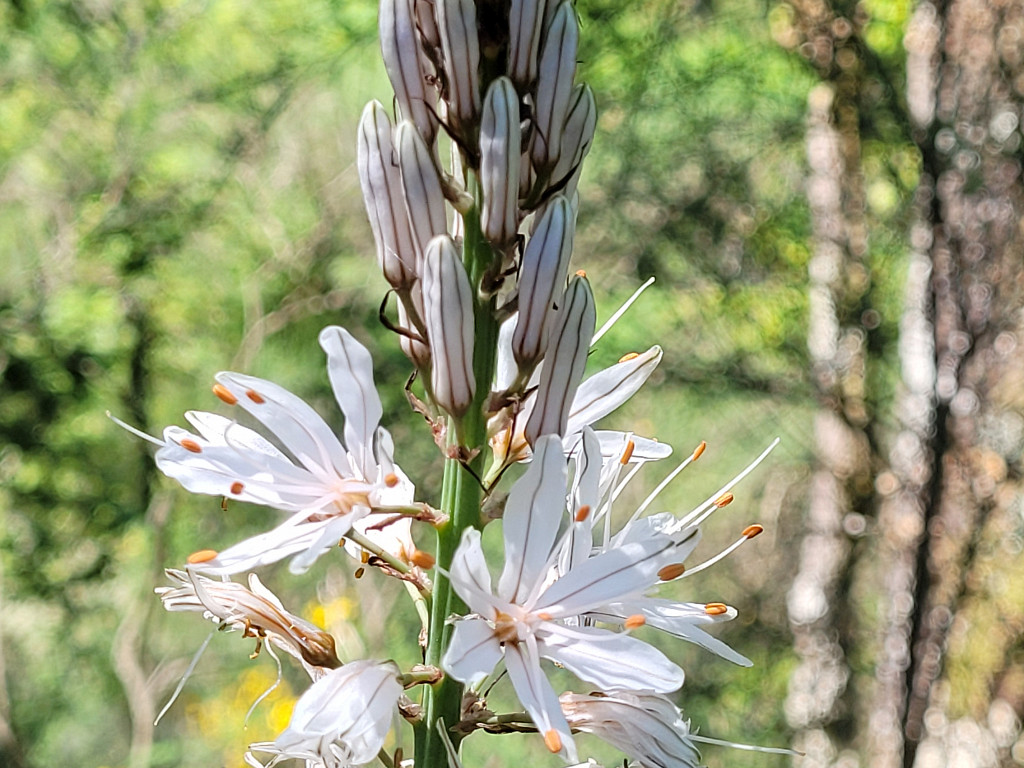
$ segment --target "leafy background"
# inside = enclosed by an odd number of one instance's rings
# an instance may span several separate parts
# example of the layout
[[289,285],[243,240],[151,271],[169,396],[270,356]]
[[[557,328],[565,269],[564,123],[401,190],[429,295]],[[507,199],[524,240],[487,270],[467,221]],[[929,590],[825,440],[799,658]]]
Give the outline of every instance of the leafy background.
[[[401,392],[409,367],[375,317],[385,287],[375,268],[354,165],[355,125],[365,101],[389,97],[376,46],[376,5],[368,0],[138,2],[12,0],[0,7],[0,386],[0,725],[0,755],[11,766],[94,765],[113,766],[240,765],[245,744],[279,733],[305,683],[293,669],[245,721],[247,710],[276,677],[275,664],[236,636],[216,635],[174,707],[154,730],[151,723],[210,629],[192,615],[164,615],[151,589],[163,582],[162,569],[201,547],[223,545],[272,524],[271,512],[187,494],[152,469],[151,448],[110,423],[106,410],[153,434],[191,408],[217,409],[209,388],[214,372],[230,368],[272,378],[308,399],[338,427],[315,333],[325,324],[342,323],[370,346],[400,460],[426,500],[437,500],[440,458]],[[756,662],[753,670],[740,670],[695,649],[663,645],[689,672],[679,703],[704,734],[758,744],[788,745],[792,737],[783,706],[795,658],[784,601],[795,570],[813,456],[815,396],[806,344],[811,221],[804,189],[806,100],[819,75],[789,43],[791,7],[749,0],[581,0],[581,77],[594,87],[601,111],[598,139],[586,166],[574,267],[587,269],[605,317],[648,275],[658,280],[592,355],[594,368],[658,342],[666,359],[645,391],[608,422],[660,437],[684,455],[704,438],[709,452],[662,496],[662,508],[686,510],[726,480],[777,435],[783,446],[708,528],[701,552],[710,556],[752,521],[763,522],[768,532],[689,585],[694,599],[735,603],[741,618],[719,634]],[[897,383],[896,344],[911,206],[921,160],[900,119],[891,83],[879,74],[862,133],[873,323],[870,408],[886,423]],[[263,578],[295,610],[335,633],[343,659],[388,650],[404,663],[415,662],[415,620],[394,587],[371,573],[357,585],[349,562],[340,557],[297,579],[274,567]],[[871,0],[864,37],[883,75],[900,80],[909,3]],[[468,741],[467,765],[497,766],[542,761],[534,739],[482,735]],[[709,766],[781,766],[790,759],[707,748]],[[636,504],[667,470],[650,466],[631,493]],[[609,765],[620,759],[596,743],[584,741]]]

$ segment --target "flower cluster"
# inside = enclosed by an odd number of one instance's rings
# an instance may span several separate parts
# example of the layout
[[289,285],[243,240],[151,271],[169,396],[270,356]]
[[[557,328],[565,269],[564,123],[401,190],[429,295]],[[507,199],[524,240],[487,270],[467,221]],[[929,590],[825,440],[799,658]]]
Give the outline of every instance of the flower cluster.
[[[612,507],[643,465],[670,456],[670,445],[626,432],[594,430],[593,425],[636,393],[663,358],[657,345],[584,378],[588,353],[640,291],[600,330],[586,273],[570,273],[581,167],[595,133],[594,94],[575,80],[579,26],[570,0],[381,0],[381,49],[394,92],[395,114],[372,101],[359,123],[358,172],[382,274],[390,287],[380,315],[416,371],[406,390],[415,409],[426,416],[446,462],[442,497],[436,509],[416,499],[414,486],[396,463],[367,349],[340,326],[319,334],[333,390],[346,422],[340,439],[304,401],[268,380],[221,372],[212,390],[224,405],[260,423],[259,431],[216,413],[186,413],[193,431],[171,426],[157,439],[156,466],[190,491],[269,506],[288,514],[275,528],[219,550],[200,549],[180,568],[166,571],[174,586],[157,589],[168,611],[192,611],[298,659],[312,680],[278,738],[250,746],[249,764],[270,766],[290,758],[326,768],[365,764],[376,758],[397,768],[403,755],[384,752],[393,724],[404,718],[414,725],[417,767],[460,766],[459,743],[474,731],[537,731],[550,752],[578,761],[575,732],[597,734],[646,768],[687,768],[698,763],[697,738],[670,697],[684,684],[684,670],[646,640],[644,626],[687,640],[741,666],[751,663],[704,628],[734,618],[737,611],[719,602],[681,602],[675,584],[708,567],[762,530],[751,524],[727,550],[695,567],[684,564],[699,543],[701,523],[732,501],[731,488],[765,458],[770,448],[719,491],[685,515],[648,513],[662,489],[705,450],[703,442],[627,517]],[[332,636],[290,612],[253,574],[247,587],[228,578],[288,558],[296,573],[341,544],[360,564],[405,582],[420,614],[423,663],[403,672],[392,660],[339,660]],[[487,707],[487,691],[505,677],[524,711],[497,715]],[[503,558],[493,577],[481,530],[501,518]],[[585,693],[557,689],[550,667],[565,669],[587,686]],[[419,538],[435,534],[433,555],[413,541],[414,524]],[[525,464],[518,479],[503,493],[507,469]],[[451,157],[442,157],[440,134],[450,137]]]

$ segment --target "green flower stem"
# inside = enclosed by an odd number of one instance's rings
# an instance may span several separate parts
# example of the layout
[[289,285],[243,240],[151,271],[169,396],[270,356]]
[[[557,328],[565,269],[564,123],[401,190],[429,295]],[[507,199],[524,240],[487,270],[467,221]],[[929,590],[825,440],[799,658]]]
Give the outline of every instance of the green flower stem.
[[[474,369],[476,388],[474,401],[462,419],[448,421],[448,448],[461,458],[446,459],[443,481],[441,511],[449,515],[449,521],[437,528],[437,562],[425,663],[440,667],[441,658],[450,640],[452,627],[445,622],[453,613],[462,613],[466,608],[452,589],[447,575],[456,549],[466,528],[480,525],[480,512],[483,492],[478,479],[482,474],[487,454],[487,420],[484,410],[495,371],[498,329],[495,314],[495,298],[479,293],[480,282],[496,256],[480,231],[477,205],[465,214],[464,263],[471,283],[477,290],[475,314]],[[425,689],[422,722],[416,727],[415,762],[417,768],[447,768],[448,761],[445,744],[436,726],[440,719],[449,727],[459,722],[463,685],[447,676],[438,683]],[[478,200],[479,188],[472,176],[466,185]],[[451,744],[457,749],[461,735],[450,731]]]

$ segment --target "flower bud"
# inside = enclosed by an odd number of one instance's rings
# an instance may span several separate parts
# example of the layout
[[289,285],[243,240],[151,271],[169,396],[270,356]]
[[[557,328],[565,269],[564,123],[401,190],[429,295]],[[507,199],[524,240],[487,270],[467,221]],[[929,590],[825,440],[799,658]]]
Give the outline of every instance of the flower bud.
[[431,107],[436,101],[436,94],[428,82],[428,63],[422,51],[413,13],[412,0],[381,0],[379,12],[379,23],[382,54],[386,70],[392,85],[402,118],[412,121],[427,143],[432,143],[436,129],[436,118]]
[[554,302],[564,294],[565,277],[572,249],[574,218],[570,205],[564,196],[558,194],[550,202],[544,214],[539,220],[523,254],[519,282],[519,316],[512,344],[513,354],[521,371],[530,371],[543,355],[554,311]]
[[571,2],[563,0],[556,11],[547,34],[540,60],[535,99],[534,132],[531,149],[533,164],[538,170],[551,171],[560,154],[562,132],[573,88],[573,81],[575,73],[579,31],[574,9]]
[[518,96],[512,83],[508,78],[502,77],[494,81],[488,90],[483,107],[480,129],[480,173],[483,195],[483,204],[481,210],[481,228],[486,238],[498,246],[510,243],[516,236],[518,229],[518,196],[521,150],[521,140]]
[[450,106],[449,117],[456,126],[469,126],[480,111],[480,98],[478,76],[480,54],[477,34],[476,11],[474,0],[434,0],[447,80],[447,99]]
[[379,264],[387,281],[395,288],[407,288],[416,278],[416,249],[412,239],[399,170],[396,163],[391,124],[380,102],[372,101],[365,107],[359,126],[358,149],[358,170],[365,204],[376,245]]
[[593,141],[597,119],[596,103],[591,88],[584,84],[578,84],[573,90],[563,128],[561,143],[561,152],[551,175],[551,182],[567,197],[572,197],[576,190],[581,172],[583,159],[589,151]]
[[398,162],[409,222],[416,251],[421,257],[426,245],[432,237],[447,233],[446,213],[443,193],[431,151],[420,134],[410,122],[400,123],[397,130]]
[[434,237],[429,243],[424,256],[422,287],[424,318],[429,334],[429,344],[432,360],[431,383],[435,402],[455,417],[463,414],[471,403],[475,393],[475,379],[473,370],[474,308],[473,295],[469,280],[454,243],[448,235]]
[[570,410],[582,377],[596,321],[596,312],[592,292],[585,277],[577,276],[570,283],[556,316],[546,351],[535,403],[525,429],[525,437],[532,447],[539,436],[550,434],[564,435]]
[[509,11],[509,22],[510,34],[507,72],[511,78],[523,91],[536,79],[539,45],[544,26],[546,0],[512,0]]

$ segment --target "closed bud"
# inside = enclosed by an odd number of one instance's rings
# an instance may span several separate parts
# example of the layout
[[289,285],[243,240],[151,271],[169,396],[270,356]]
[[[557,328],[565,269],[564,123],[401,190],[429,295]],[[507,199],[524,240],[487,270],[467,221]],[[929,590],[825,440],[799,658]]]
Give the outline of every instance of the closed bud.
[[481,229],[488,240],[499,246],[506,245],[516,238],[518,227],[518,196],[521,150],[521,140],[518,96],[511,81],[503,76],[492,83],[484,101],[480,127],[480,174],[483,196],[481,212]]
[[430,65],[422,52],[411,0],[381,0],[379,12],[379,24],[382,54],[386,70],[394,90],[401,118],[411,120],[427,142],[432,144],[436,129],[436,118],[430,106],[437,102],[434,87],[428,84],[427,69]]
[[596,321],[595,303],[586,277],[578,276],[571,281],[556,315],[547,347],[534,407],[525,428],[525,437],[532,447],[539,436],[551,434],[564,436],[570,411],[583,374]]
[[510,33],[507,71],[511,79],[524,91],[537,77],[537,64],[539,45],[544,25],[546,0],[512,0],[509,12],[509,28]]
[[534,134],[532,139],[531,154],[534,166],[540,171],[551,171],[560,154],[562,133],[573,89],[573,81],[575,74],[579,31],[574,9],[571,2],[563,0],[556,11],[547,34],[541,55],[535,97]]
[[576,190],[581,172],[583,159],[589,151],[593,141],[597,120],[596,102],[591,88],[583,83],[574,88],[568,109],[562,133],[560,154],[551,176],[552,183],[562,185],[557,188],[568,197],[572,197]]
[[424,319],[428,330],[430,354],[432,359],[431,384],[435,402],[453,416],[462,415],[472,402],[475,392],[475,379],[473,370],[474,314],[473,294],[469,280],[454,243],[448,235],[433,238],[428,245],[424,257],[422,284]]
[[529,372],[543,355],[554,312],[554,302],[564,294],[565,277],[572,249],[574,222],[572,209],[564,196],[556,195],[550,202],[536,226],[523,254],[519,282],[519,316],[513,340],[513,354],[521,371]]
[[365,108],[360,122],[358,141],[358,168],[363,197],[377,249],[378,261],[386,279],[395,288],[407,288],[416,278],[416,249],[412,238],[392,137],[392,126],[380,102],[372,101]]
[[449,117],[457,126],[471,125],[480,109],[480,98],[478,76],[480,58],[476,19],[475,0],[434,0],[447,80],[447,99],[450,106]]
[[434,237],[447,232],[446,211],[443,193],[431,150],[414,126],[407,121],[400,124],[397,129],[398,162],[400,171],[401,184],[405,199],[409,223],[416,252],[421,258],[427,243]]

